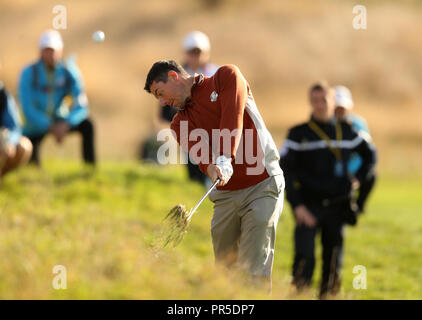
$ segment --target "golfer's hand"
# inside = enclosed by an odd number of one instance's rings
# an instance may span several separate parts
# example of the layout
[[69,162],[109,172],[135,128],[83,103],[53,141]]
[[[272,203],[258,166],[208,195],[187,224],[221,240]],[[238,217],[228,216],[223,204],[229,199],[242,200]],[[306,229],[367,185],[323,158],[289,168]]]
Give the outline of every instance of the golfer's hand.
[[294,213],[296,220],[296,224],[299,225],[304,225],[312,228],[316,226],[317,222],[317,220],[307,208],[303,205],[300,205],[296,207],[295,206]]
[[224,180],[224,177],[222,173],[220,168],[213,164],[209,164],[211,165],[208,165],[207,170],[208,175],[212,181],[214,183],[217,178],[220,178],[220,182],[216,185],[219,186],[223,186],[228,182]]

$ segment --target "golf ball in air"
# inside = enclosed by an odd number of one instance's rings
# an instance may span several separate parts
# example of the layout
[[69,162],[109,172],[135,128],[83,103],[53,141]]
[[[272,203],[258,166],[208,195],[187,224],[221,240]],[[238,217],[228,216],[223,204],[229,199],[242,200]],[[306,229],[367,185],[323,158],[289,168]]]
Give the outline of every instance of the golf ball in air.
[[105,36],[104,32],[99,30],[99,31],[94,32],[92,36],[93,40],[96,42],[103,42],[105,38]]

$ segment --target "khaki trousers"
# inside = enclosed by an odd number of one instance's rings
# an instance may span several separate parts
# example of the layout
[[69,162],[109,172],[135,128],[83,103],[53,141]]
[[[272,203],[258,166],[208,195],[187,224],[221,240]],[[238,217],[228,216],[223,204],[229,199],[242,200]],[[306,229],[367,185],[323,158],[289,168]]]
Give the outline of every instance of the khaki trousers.
[[268,178],[260,183],[244,189],[231,191],[225,190],[213,190],[208,197],[214,204],[214,212],[211,224],[211,229],[213,245],[216,262],[229,266],[237,265],[244,270],[251,276],[258,278],[263,277],[271,280],[277,224],[283,208],[284,192],[284,175],[277,175]]

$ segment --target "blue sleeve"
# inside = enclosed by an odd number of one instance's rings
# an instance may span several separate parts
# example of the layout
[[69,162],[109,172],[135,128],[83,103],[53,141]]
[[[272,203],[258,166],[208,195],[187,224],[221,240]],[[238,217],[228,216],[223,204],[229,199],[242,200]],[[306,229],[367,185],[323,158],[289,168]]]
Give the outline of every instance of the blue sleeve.
[[7,93],[6,105],[2,116],[2,120],[3,126],[9,130],[8,142],[16,146],[18,144],[22,134],[20,125],[21,121],[16,105],[14,98],[9,94]]
[[357,146],[355,151],[359,154],[362,159],[362,164],[358,171],[356,172],[355,176],[361,184],[366,180],[373,174],[375,167],[377,159],[377,153],[374,145],[370,143],[366,140],[362,138],[362,142]]
[[351,114],[351,120],[353,129],[358,132],[362,130],[367,133],[370,134],[369,128],[367,123],[365,119],[357,115],[353,114],[352,116]]
[[70,93],[72,96],[74,101],[69,113],[67,120],[71,126],[76,126],[88,117],[89,112],[88,105],[88,101],[82,85],[81,80],[77,77],[71,72],[67,71],[70,77]]
[[20,78],[18,92],[19,90],[19,97],[22,108],[23,113],[27,122],[35,129],[38,131],[47,131],[50,126],[51,122],[47,115],[41,111],[37,109],[34,103],[36,93],[32,85],[32,79],[33,75],[32,71],[32,67],[26,67],[23,71]]

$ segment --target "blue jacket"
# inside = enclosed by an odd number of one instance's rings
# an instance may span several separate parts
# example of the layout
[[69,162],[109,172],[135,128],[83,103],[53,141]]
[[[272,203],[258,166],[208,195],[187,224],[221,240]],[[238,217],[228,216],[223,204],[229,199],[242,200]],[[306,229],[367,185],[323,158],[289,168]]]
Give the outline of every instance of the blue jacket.
[[[352,127],[355,131],[356,132],[362,135],[366,135],[367,141],[371,141],[370,133],[369,128],[365,119],[355,114],[347,114],[345,118],[350,124],[351,122]],[[348,171],[352,174],[354,174],[359,170],[362,165],[362,159],[357,153],[353,153],[350,158],[350,159],[348,163]]]
[[[48,80],[49,76],[47,69],[41,59],[39,61],[24,68],[21,74],[19,85],[19,96],[25,118],[25,122],[23,130],[24,134],[30,137],[45,134],[48,130],[51,124],[59,119],[67,121],[72,127],[76,126],[88,117],[89,112],[87,98],[80,78],[73,72],[71,72],[61,61],[56,67],[50,76],[50,81]],[[72,104],[70,108],[63,102],[66,96],[72,96]]]
[[1,99],[0,103],[2,104],[0,110],[1,110],[0,119],[0,128],[6,128],[9,130],[9,134],[7,138],[8,142],[16,146],[18,144],[21,137],[21,125],[20,127],[21,121],[20,116],[13,96],[8,93],[3,87],[2,83],[0,81],[0,99]]

